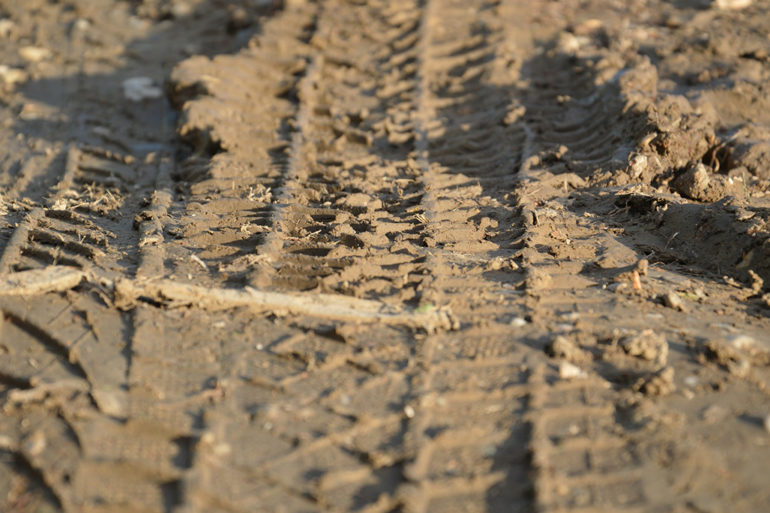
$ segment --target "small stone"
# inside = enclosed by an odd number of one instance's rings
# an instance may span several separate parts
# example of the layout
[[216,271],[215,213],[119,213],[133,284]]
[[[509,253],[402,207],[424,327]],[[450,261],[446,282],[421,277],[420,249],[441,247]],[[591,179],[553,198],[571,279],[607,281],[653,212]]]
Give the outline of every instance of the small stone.
[[187,2],[183,1],[177,1],[172,3],[171,10],[171,14],[176,18],[181,18],[190,16],[193,12],[193,8],[191,4]]
[[86,19],[82,18],[78,18],[73,24],[73,28],[78,31],[86,31],[89,27],[90,29],[90,22]]
[[672,291],[670,291],[661,296],[664,305],[670,308],[676,309],[683,312],[685,311],[685,306],[682,300],[679,295]]
[[737,349],[742,350],[749,350],[755,347],[757,344],[756,340],[752,337],[748,335],[741,334],[731,336],[728,340],[729,344]]
[[703,163],[699,163],[691,168],[675,180],[673,184],[677,192],[690,199],[700,200],[709,186],[710,178],[706,167]]
[[770,414],[766,415],[768,416],[765,416],[763,423],[765,429],[770,435]]
[[98,388],[91,391],[91,395],[94,400],[101,411],[107,415],[114,417],[121,418],[125,417],[127,409],[127,401],[124,393],[120,390],[100,389]]
[[559,374],[562,379],[581,379],[587,377],[587,374],[582,369],[575,365],[566,361],[562,361],[559,366]]
[[39,62],[48,58],[51,56],[51,51],[46,48],[31,46],[26,46],[19,49],[19,54],[21,58],[29,62]]
[[750,6],[753,4],[753,0],[714,0],[713,6],[718,9],[729,9],[736,10],[745,8]]
[[647,157],[643,155],[636,155],[630,160],[629,165],[629,169],[630,173],[633,178],[637,179],[641,176],[643,172],[647,167]]
[[7,85],[13,86],[13,85],[27,81],[28,75],[25,71],[20,69],[12,68],[6,65],[0,65],[0,80]]
[[527,320],[521,317],[516,317],[510,321],[510,325],[514,327],[522,327],[527,325]]
[[158,87],[150,77],[133,77],[123,81],[123,86],[124,96],[128,99],[136,102],[148,99],[156,99],[161,97],[163,93],[162,89]]

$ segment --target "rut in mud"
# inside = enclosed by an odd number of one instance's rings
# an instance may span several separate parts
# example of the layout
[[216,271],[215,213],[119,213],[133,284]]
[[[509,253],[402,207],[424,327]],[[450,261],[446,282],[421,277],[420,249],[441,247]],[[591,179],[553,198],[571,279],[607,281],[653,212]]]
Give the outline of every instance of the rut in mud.
[[[770,447],[761,423],[770,410],[769,298],[762,281],[770,280],[767,121],[746,106],[767,100],[767,41],[738,31],[739,44],[716,35],[737,18],[759,28],[768,13],[661,4],[623,6],[608,2],[527,3],[510,0],[326,1],[261,5],[200,2],[195,12],[169,1],[122,7],[128,34],[109,33],[105,19],[88,31],[73,17],[66,55],[91,45],[105,53],[83,57],[63,90],[74,99],[104,95],[97,101],[35,103],[54,83],[47,77],[4,90],[3,117],[16,104],[24,121],[30,147],[10,146],[0,155],[3,215],[0,350],[0,506],[11,511],[166,512],[327,512],[540,511],[544,512],[761,511],[770,501],[765,475]],[[120,109],[121,79],[138,73],[159,75],[166,69],[168,100],[156,96]],[[42,284],[36,293],[10,295],[23,277],[63,275],[77,281]],[[135,37],[130,65],[111,61],[119,38]],[[212,48],[188,48],[174,29],[192,31]],[[15,8],[6,14],[21,28],[29,12]],[[89,15],[84,2],[61,16]],[[1,136],[12,141],[17,125],[5,123]],[[155,59],[134,55],[153,48]]]

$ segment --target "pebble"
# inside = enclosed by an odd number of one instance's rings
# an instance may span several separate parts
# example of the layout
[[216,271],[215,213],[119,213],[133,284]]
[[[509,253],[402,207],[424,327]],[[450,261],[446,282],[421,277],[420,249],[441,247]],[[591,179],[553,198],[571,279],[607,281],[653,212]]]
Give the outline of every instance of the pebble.
[[629,165],[630,170],[632,178],[639,178],[647,167],[647,157],[643,155],[636,155],[630,160]]
[[161,97],[163,93],[162,89],[156,85],[150,77],[133,77],[123,81],[123,86],[124,96],[129,100],[138,102],[147,99],[156,99]]
[[172,3],[171,10],[171,14],[176,18],[180,18],[187,17],[193,14],[194,9],[192,5],[187,2],[181,1],[177,1]]
[[770,435],[770,414],[766,415],[768,416],[765,416],[763,423],[765,429]]
[[685,306],[682,300],[679,295],[672,291],[669,291],[662,296],[662,300],[665,306],[684,312],[685,310]]
[[742,9],[750,6],[753,4],[753,0],[714,0],[713,6],[718,9]]
[[95,389],[90,392],[93,398],[102,412],[110,416],[117,417],[124,417],[127,410],[127,406],[126,399],[123,394],[116,390],[100,389]]
[[0,80],[7,85],[13,85],[24,82],[28,79],[28,75],[25,71],[20,69],[12,68],[6,65],[0,65]]
[[559,374],[562,379],[571,379],[584,378],[588,376],[582,369],[575,365],[566,361],[562,361],[559,366]]
[[73,28],[78,31],[85,31],[89,29],[91,24],[90,23],[87,19],[82,18],[78,18],[73,24]]
[[728,340],[729,344],[737,349],[742,350],[747,350],[751,349],[757,345],[756,340],[752,337],[748,335],[741,334],[731,336]]
[[29,62],[39,62],[50,57],[51,55],[51,51],[45,48],[32,46],[26,46],[19,49],[19,55],[25,60]]

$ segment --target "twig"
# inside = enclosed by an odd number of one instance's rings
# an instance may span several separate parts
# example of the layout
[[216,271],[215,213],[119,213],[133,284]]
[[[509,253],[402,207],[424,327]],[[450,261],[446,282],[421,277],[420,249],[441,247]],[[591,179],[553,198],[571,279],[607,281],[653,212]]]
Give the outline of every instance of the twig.
[[162,305],[185,305],[208,310],[219,310],[243,306],[272,312],[278,315],[296,315],[362,322],[376,322],[420,328],[430,332],[458,328],[458,324],[449,311],[439,308],[431,308],[426,311],[388,305],[379,301],[361,299],[340,295],[312,293],[291,293],[263,291],[248,287],[241,289],[209,288],[165,279],[160,280],[142,279],[135,280],[120,278],[114,282],[74,267],[60,266],[50,266],[45,268],[11,273],[0,279],[0,296],[36,295],[51,292],[61,292],[75,287],[85,281],[112,291],[112,301],[119,308],[127,310],[133,308],[139,300],[149,300]]

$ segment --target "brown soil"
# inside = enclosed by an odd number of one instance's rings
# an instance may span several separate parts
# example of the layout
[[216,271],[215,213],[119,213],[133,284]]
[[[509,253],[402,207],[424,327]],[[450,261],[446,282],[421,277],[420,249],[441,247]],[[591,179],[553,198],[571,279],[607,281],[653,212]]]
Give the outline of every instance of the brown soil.
[[758,512],[770,509],[770,224],[770,11],[764,2],[713,1],[311,0],[0,1],[0,512],[508,512]]

